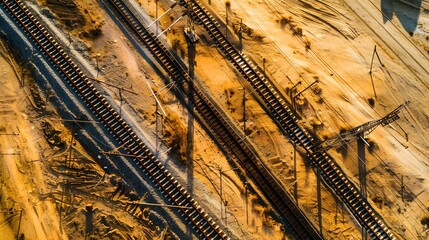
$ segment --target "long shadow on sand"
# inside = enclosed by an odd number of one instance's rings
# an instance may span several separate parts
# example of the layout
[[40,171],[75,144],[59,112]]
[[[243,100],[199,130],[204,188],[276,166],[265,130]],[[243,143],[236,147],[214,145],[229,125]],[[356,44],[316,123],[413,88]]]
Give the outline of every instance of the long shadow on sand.
[[86,219],[85,224],[85,233],[88,234],[92,233],[93,229],[94,229],[93,220],[93,212],[91,211],[86,211],[85,214]]
[[417,26],[422,2],[421,0],[381,0],[381,8],[383,15],[383,22],[385,23],[393,18],[394,14],[398,18],[405,30],[410,33],[414,32]]

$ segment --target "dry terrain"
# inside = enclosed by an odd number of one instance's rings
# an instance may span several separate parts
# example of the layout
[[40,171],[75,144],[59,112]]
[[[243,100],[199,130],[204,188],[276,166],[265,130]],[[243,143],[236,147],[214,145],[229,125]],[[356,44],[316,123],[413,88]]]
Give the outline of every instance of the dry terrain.
[[[318,79],[316,84],[296,98],[297,110],[301,118],[300,124],[322,140],[371,120],[381,118],[408,99],[412,102],[400,112],[400,119],[384,127],[380,126],[365,138],[368,143],[366,158],[368,173],[367,184],[368,200],[400,239],[428,239],[428,221],[429,196],[428,192],[429,166],[429,108],[427,99],[429,72],[429,1],[339,0],[318,1],[304,0],[201,0],[224,24],[228,18],[228,37],[246,54],[250,56],[288,97],[291,88],[300,81],[293,94],[298,93]],[[3,43],[0,49],[0,182],[0,229],[5,239],[14,239],[19,230],[20,239],[161,239],[169,236],[168,230],[151,222],[151,212],[157,212],[157,207],[138,206],[134,203],[145,198],[136,194],[119,176],[105,172],[85,150],[85,144],[75,141],[49,101],[49,92],[40,92],[12,48]],[[108,85],[101,85],[146,132],[155,151],[168,154],[162,159],[193,195],[238,239],[287,239],[277,215],[257,189],[250,183],[247,200],[245,184],[247,176],[216,146],[202,127],[190,116],[178,97],[169,90],[174,87],[147,61],[150,57],[141,55],[96,0],[38,0],[29,2],[63,32],[71,47],[79,50],[95,78],[132,92],[121,91]],[[202,40],[196,45],[195,72],[197,82],[226,112],[239,128],[243,129],[243,85],[246,98],[246,135],[259,152],[262,160],[293,195],[294,169],[292,144],[282,134],[254,97],[251,88],[217,49],[203,28],[195,24],[195,30]],[[360,227],[338,200],[322,186],[323,235],[327,239],[361,239]],[[308,161],[298,148],[297,169],[298,203],[313,223],[318,227],[316,177]],[[356,141],[329,151],[354,183],[359,186]],[[188,49],[183,30],[187,23],[185,17],[164,34],[163,40],[188,64]],[[138,0],[142,14],[153,19],[164,12],[173,2],[165,0]],[[185,9],[177,6],[160,20],[160,32],[181,15]],[[156,93],[167,116],[157,118],[155,101],[148,87]],[[220,173],[222,177],[224,207],[220,203]],[[379,57],[372,60],[375,45]],[[238,36],[242,32],[241,44]]]

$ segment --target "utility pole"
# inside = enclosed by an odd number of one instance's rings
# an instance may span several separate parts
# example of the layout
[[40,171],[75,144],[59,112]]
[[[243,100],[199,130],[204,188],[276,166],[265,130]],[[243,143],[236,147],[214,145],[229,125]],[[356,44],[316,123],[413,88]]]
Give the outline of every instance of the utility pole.
[[246,223],[248,226],[248,183],[246,180],[245,185],[245,203],[246,219]]
[[[155,18],[158,19],[158,0],[155,0],[156,8],[156,14]],[[156,36],[158,36],[158,31],[159,23],[160,22],[156,21],[156,31],[155,29],[156,33]]]
[[96,54],[96,59],[95,57],[96,61],[96,65],[97,71],[96,78],[98,78],[100,69],[99,68],[99,60],[97,59],[101,56],[98,52],[98,54]]
[[317,169],[317,195],[318,209],[318,213],[319,229],[320,235],[323,237],[322,217],[322,213],[321,192],[321,171],[318,167]]
[[404,202],[404,178],[402,174],[401,179],[401,197],[403,204]]
[[245,106],[246,102],[245,88],[243,85],[243,97],[242,101],[243,107],[243,127],[244,137],[246,137],[246,104]]
[[[90,79],[99,83],[106,85],[110,87],[116,88],[118,91],[119,96],[120,100],[119,109],[119,115],[121,116],[122,109],[123,97],[122,93],[123,91],[137,95],[137,93],[131,90],[127,89],[123,87],[119,87],[116,85],[108,83],[107,82],[92,78],[87,77]],[[98,60],[97,62],[97,70],[98,68]],[[98,77],[98,74],[97,75]]]
[[373,66],[374,56],[377,56],[378,60],[382,67],[384,67],[384,64],[382,63],[380,58],[376,49],[376,45],[375,44],[374,48],[371,61],[370,67],[370,71],[369,71],[372,84],[372,86],[374,94],[375,99],[377,99],[377,97],[374,83],[372,74],[372,70]]
[[357,142],[358,162],[358,171],[360,182],[360,192],[362,196],[366,199],[367,195],[366,188],[366,165],[365,146],[366,142],[364,138],[364,133],[360,133],[357,138]]
[[[365,149],[365,145],[369,145],[364,138],[365,135],[371,133],[376,127],[380,125],[385,126],[399,119],[398,115],[400,110],[410,103],[410,101],[406,101],[381,119],[370,121],[340,134],[324,141],[318,146],[316,151],[326,151],[332,148],[338,147],[342,145],[357,139],[358,157],[358,166],[360,186],[360,193],[362,197],[366,200],[367,195],[366,188],[366,164]],[[367,234],[364,228],[362,228],[362,239],[367,239]]]
[[[294,148],[293,155],[294,173],[294,182],[295,180],[294,187],[294,196],[297,206],[298,204],[298,190],[297,175],[296,156],[297,151],[296,147],[296,143],[297,142],[293,141],[293,150]],[[301,81],[299,81],[294,85],[293,85],[289,92],[290,99],[291,101],[291,105],[294,112],[295,110],[295,106],[294,101],[293,92],[296,87],[301,84]],[[265,63],[265,57],[264,59],[264,65]]]
[[266,72],[265,68],[266,70],[265,66],[266,60],[264,56],[262,60],[263,60],[263,70],[264,76]]
[[[218,170],[219,172],[219,177],[220,181],[219,188],[220,201],[221,207],[221,219],[223,219],[223,203],[226,206],[227,202],[228,201],[224,201],[223,196],[223,187],[222,189],[223,182],[222,184],[223,180],[222,176],[225,172],[232,171],[237,169],[239,168],[234,168],[223,171],[221,167],[220,166]],[[226,208],[225,206],[225,211],[226,213]]]
[[297,142],[293,141],[293,145],[294,151],[293,156],[294,172],[294,182],[295,180],[294,187],[294,196],[297,206],[298,204],[298,187],[297,174],[296,159],[296,155],[297,151],[296,147],[296,143]]
[[[240,53],[243,53],[243,49],[242,36],[242,20],[241,18],[240,24],[239,31],[238,29],[239,43],[239,47]],[[265,75],[265,70],[264,73]]]
[[123,99],[122,95],[122,91],[123,89],[122,88],[118,88],[119,92],[120,102],[119,110],[119,114],[121,117],[122,107]]
[[376,56],[378,60],[382,67],[384,67],[384,64],[382,63],[378,53],[376,49],[376,45],[375,44],[374,48],[371,61],[370,70],[370,74],[372,74],[372,70],[373,64],[374,56]]
[[326,140],[319,144],[317,148],[318,151],[326,151],[332,148],[335,148],[352,141],[357,139],[360,135],[362,133],[366,135],[372,132],[376,127],[380,125],[385,126],[399,119],[399,111],[410,103],[410,101],[406,101],[388,114],[384,117],[377,120],[370,121],[349,130],[335,136]]
[[[194,104],[193,100],[195,96],[194,89],[195,68],[196,50],[196,46],[199,38],[198,37],[194,30],[194,24],[191,15],[193,4],[192,2],[188,2],[188,6],[187,13],[188,11],[187,25],[184,30],[184,33],[187,40],[188,54],[188,72],[190,80],[188,84],[187,99],[188,97],[187,106],[188,111],[187,122],[186,145],[186,176],[187,190],[191,195],[194,190],[194,166],[195,136],[194,122],[195,124],[194,115]],[[190,235],[191,230],[187,228]]]
[[226,14],[226,18],[225,31],[225,37],[227,41],[228,39],[228,2],[225,3]]
[[[156,121],[156,144],[155,148],[156,153],[155,154],[157,158],[158,156],[159,147],[160,141],[159,130],[160,127],[162,132],[163,119],[167,116],[159,100],[156,95],[153,91],[148,82],[146,81],[148,87],[151,93],[155,100],[156,109],[155,113]],[[159,121],[159,115],[161,119]],[[160,108],[161,112],[159,110]],[[160,126],[161,124],[161,128]]]
[[223,199],[222,184],[222,171],[221,167],[219,167],[220,183],[220,205],[221,219],[223,219]]
[[72,39],[70,35],[70,33],[71,32],[67,31],[68,40],[69,40],[68,48],[70,49],[70,47],[72,43]]
[[303,93],[308,89],[314,85],[315,84],[319,82],[319,80],[317,79],[309,85],[303,90],[294,96],[292,98],[292,107],[295,111],[296,110],[295,107],[296,109],[295,99]]
[[[295,109],[294,110],[293,98],[293,92],[294,90],[297,86],[303,84],[301,83],[303,82],[299,81],[291,87],[289,91],[289,94],[291,105],[293,109],[294,111]],[[265,57],[264,59],[264,64],[265,62]]]

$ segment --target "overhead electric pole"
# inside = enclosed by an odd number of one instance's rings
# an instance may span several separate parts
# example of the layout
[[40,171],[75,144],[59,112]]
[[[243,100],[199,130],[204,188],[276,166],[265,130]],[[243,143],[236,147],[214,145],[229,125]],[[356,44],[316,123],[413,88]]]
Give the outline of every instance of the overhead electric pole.
[[317,147],[316,151],[325,151],[334,148],[338,147],[344,144],[355,140],[359,138],[362,134],[366,135],[372,132],[376,127],[380,125],[385,126],[395,121],[399,118],[398,114],[400,110],[410,103],[410,101],[406,101],[384,117],[380,119],[367,122],[359,126],[339,134],[331,138],[324,141]]
[[[366,164],[365,149],[365,145],[370,145],[364,140],[365,135],[371,133],[376,127],[380,125],[385,126],[399,119],[398,115],[400,110],[410,103],[410,101],[406,101],[384,117],[380,119],[368,122],[344,132],[339,134],[336,136],[326,140],[319,145],[316,151],[324,151],[341,146],[356,139],[357,139],[358,165],[358,170],[360,185],[360,192],[362,197],[366,199],[367,195],[366,188]],[[367,239],[366,231],[362,228],[362,239]]]
[[365,144],[368,145],[364,138],[364,136],[372,132],[376,127],[380,125],[385,126],[399,119],[398,115],[400,110],[410,103],[410,101],[406,101],[384,117],[380,119],[368,122],[344,132],[337,135],[336,136],[326,140],[319,145],[316,151],[324,151],[341,146],[349,142],[353,141],[357,139],[358,159],[358,165],[360,184],[360,188],[362,196],[366,198],[366,167],[365,148]]

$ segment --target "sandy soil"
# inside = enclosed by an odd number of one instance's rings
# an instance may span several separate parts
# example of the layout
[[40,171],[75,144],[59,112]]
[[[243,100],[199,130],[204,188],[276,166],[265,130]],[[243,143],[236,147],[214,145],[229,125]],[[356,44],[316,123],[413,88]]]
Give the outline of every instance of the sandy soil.
[[[21,80],[27,81],[26,77],[22,76],[16,62],[2,46],[0,62],[2,85],[0,94],[1,108],[1,131],[0,135],[1,171],[1,230],[3,239],[14,239],[19,230],[19,236],[24,239],[61,239],[60,229],[58,225],[58,215],[53,202],[40,200],[39,195],[47,191],[47,187],[44,182],[45,178],[43,168],[43,163],[28,161],[40,159],[43,138],[35,123],[37,116],[32,107],[28,94],[31,88],[20,88]],[[19,217],[22,210],[22,218]]]
[[[311,1],[271,1],[267,0],[256,3],[252,1],[232,1],[228,13],[231,30],[238,29],[241,20],[244,26],[254,30],[248,37],[244,36],[244,52],[251,55],[259,64],[264,57],[268,71],[284,89],[300,80],[304,82],[302,88],[313,82],[316,76],[320,81],[318,91],[309,92],[304,95],[304,104],[299,109],[303,118],[301,123],[311,129],[315,122],[321,121],[324,127],[316,127],[320,138],[332,137],[342,129],[349,129],[367,121],[382,117],[397,106],[407,100],[411,100],[412,104],[400,113],[401,119],[386,128],[379,128],[367,137],[377,144],[377,150],[367,156],[368,166],[370,170],[368,188],[370,200],[382,198],[385,206],[381,205],[379,211],[396,233],[406,239],[425,238],[423,227],[420,223],[420,219],[428,214],[426,208],[428,198],[425,189],[428,170],[427,147],[424,133],[428,129],[424,118],[426,106],[423,95],[427,90],[425,80],[428,76],[427,29],[427,2],[423,1],[417,25],[412,38],[404,28],[408,24],[397,20],[410,11],[408,5],[395,4],[394,9],[388,9],[385,14],[395,10],[392,20],[384,23],[379,1],[331,1],[327,2]],[[339,160],[354,181],[358,184],[356,164],[357,155],[355,143],[349,145],[345,156],[331,150],[332,154]],[[374,44],[377,48],[384,67],[376,60],[373,73],[377,98],[374,95],[369,74],[368,75]],[[401,179],[403,175],[406,188],[410,190],[411,199],[405,200],[405,205],[401,200]],[[221,19],[225,19],[225,6],[223,1],[212,1],[212,7],[217,9]],[[368,98],[375,98],[375,107],[371,108],[368,104]],[[410,15],[408,23],[414,21]],[[379,189],[386,189],[382,194]],[[256,38],[261,40],[255,43]]]
[[[152,223],[147,207],[135,204],[139,201],[144,201],[145,197],[140,197],[116,175],[104,173],[103,169],[97,165],[71,136],[56,115],[50,110],[52,106],[46,105],[45,99],[41,98],[33,81],[25,72],[21,75],[21,70],[9,53],[2,48],[0,62],[2,78],[8,81],[2,81],[2,90],[0,94],[1,108],[0,142],[1,172],[1,225],[2,239],[15,239],[19,229],[20,239],[157,239],[161,236],[167,236],[168,229],[161,229]],[[26,87],[20,87],[23,79]],[[19,218],[22,209],[22,219]]]
[[[368,184],[368,198],[394,232],[403,239],[427,239],[427,231],[419,221],[428,214],[427,209],[429,198],[427,191],[428,167],[428,102],[424,100],[427,92],[428,66],[428,2],[423,0],[420,6],[396,3],[391,6],[383,2],[384,12],[380,12],[382,3],[378,0],[360,2],[345,0],[314,1],[234,0],[228,9],[229,35],[234,40],[240,25],[243,30],[243,51],[255,60],[285,93],[300,80],[302,84],[296,89],[300,91],[317,79],[321,82],[297,99],[302,126],[314,132],[321,139],[332,137],[343,129],[349,129],[368,121],[382,117],[408,99],[412,103],[401,111],[399,120],[386,127],[378,127],[366,140],[376,146],[367,152]],[[135,118],[154,138],[148,141],[155,142],[156,124],[155,103],[146,83],[157,93],[169,118],[164,120],[163,151],[174,145],[165,161],[167,165],[178,165],[183,172],[175,173],[184,178],[189,189],[238,239],[286,239],[278,219],[253,185],[248,192],[248,220],[246,216],[245,176],[224,156],[198,124],[192,124],[187,112],[174,95],[166,89],[166,83],[132,46],[96,1],[75,1],[77,5],[68,8],[72,13],[64,11],[57,1],[40,1],[42,6],[61,10],[56,16],[62,17],[61,26],[77,41],[78,37],[88,48],[83,52],[95,67],[97,58],[101,80],[132,90],[139,95],[123,92],[125,106],[133,111]],[[1,153],[20,153],[20,155],[2,155],[2,180],[17,183],[15,187],[1,183],[14,201],[2,200],[4,210],[13,208],[13,213],[2,215],[2,229],[12,237],[16,232],[20,209],[24,209],[21,230],[29,239],[50,239],[66,238],[79,233],[78,226],[82,229],[89,213],[84,209],[89,204],[93,204],[98,233],[90,232],[94,237],[133,234],[137,239],[161,236],[161,230],[149,224],[146,217],[134,218],[125,210],[120,215],[111,213],[124,208],[123,203],[104,200],[119,188],[114,176],[104,177],[103,184],[99,184],[101,195],[95,197],[79,188],[75,193],[83,200],[75,201],[71,194],[66,200],[76,205],[67,215],[65,235],[60,232],[58,205],[62,195],[41,200],[35,193],[35,187],[47,182],[43,162],[26,163],[24,159],[39,159],[41,155],[55,156],[59,150],[48,147],[41,132],[31,122],[28,105],[16,104],[21,99],[28,99],[16,80],[3,82],[10,90],[2,90],[2,133],[19,132],[20,135],[1,135]],[[195,73],[200,84],[229,115],[239,127],[243,128],[242,85],[246,88],[246,132],[266,164],[287,188],[293,181],[293,147],[251,95],[251,89],[216,49],[203,29],[196,25],[197,33],[203,38],[197,46]],[[323,189],[322,196],[324,236],[328,239],[360,239],[360,228],[329,192]],[[316,177],[306,162],[299,154],[297,167],[299,204],[317,227]],[[358,187],[356,143],[351,143],[342,151],[329,150]],[[187,22],[183,20],[165,34],[174,51],[188,63],[187,46],[181,30]],[[86,160],[75,165],[95,170],[93,178],[100,179],[104,172],[81,150],[73,152]],[[225,19],[225,1],[213,0],[207,7],[217,13],[220,19]],[[165,28],[184,11],[177,7],[159,22]],[[369,70],[375,44],[382,63],[375,59],[372,73],[377,97],[374,96]],[[140,5],[153,19],[155,15],[155,1],[140,1]],[[222,173],[223,199],[228,202],[226,207],[220,207],[220,169]],[[3,60],[2,74],[13,77],[13,71]],[[70,137],[60,124],[54,125],[63,132],[63,141],[68,142]],[[171,2],[159,1],[159,15]],[[120,97],[117,88],[109,88],[118,104]],[[187,126],[192,126],[193,140],[187,138]],[[27,171],[33,176],[33,182],[18,171]],[[49,193],[52,186],[48,184],[42,192]],[[370,97],[376,101],[372,108],[368,103]],[[70,176],[57,170],[55,175]],[[418,20],[414,20],[417,8],[419,13]],[[132,194],[122,201],[135,198]],[[415,28],[411,37],[410,30],[415,24]],[[38,141],[38,145],[24,144]],[[195,182],[205,183],[204,188]],[[144,237],[136,233],[146,232]],[[65,163],[54,161],[58,166]],[[55,186],[61,192],[58,182]],[[405,188],[401,191],[402,180]]]
[[138,201],[145,201],[145,196],[139,197],[131,187],[125,184],[120,177],[113,174],[105,174],[102,167],[92,160],[79,143],[76,142],[55,113],[55,108],[47,103],[48,92],[41,94],[33,79],[28,76],[27,70],[20,67],[23,63],[16,60],[5,43],[1,42],[0,51],[1,87],[0,94],[0,156],[1,160],[0,185],[0,216],[2,239],[151,239],[168,238],[168,229],[161,229],[151,221],[149,209],[144,205],[137,204]]

